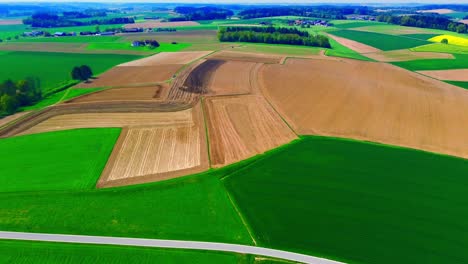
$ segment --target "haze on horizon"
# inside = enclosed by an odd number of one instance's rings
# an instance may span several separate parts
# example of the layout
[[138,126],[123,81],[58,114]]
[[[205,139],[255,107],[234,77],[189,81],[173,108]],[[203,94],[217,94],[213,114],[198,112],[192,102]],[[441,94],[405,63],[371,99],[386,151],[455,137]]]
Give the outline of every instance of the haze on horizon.
[[301,0],[297,1],[287,0],[219,0],[74,0],[70,1],[66,0],[22,0],[18,1],[10,0],[0,0],[0,3],[24,3],[47,2],[60,2],[67,3],[80,2],[125,3],[181,3],[220,4],[227,4],[225,3],[234,4],[344,4],[348,3],[353,4],[378,4],[382,5],[391,4],[437,4],[441,5],[448,4],[468,4],[468,0],[448,1],[441,3],[434,0],[411,0],[407,1],[403,0],[386,0],[382,1],[374,0],[369,0],[365,1],[359,0]]

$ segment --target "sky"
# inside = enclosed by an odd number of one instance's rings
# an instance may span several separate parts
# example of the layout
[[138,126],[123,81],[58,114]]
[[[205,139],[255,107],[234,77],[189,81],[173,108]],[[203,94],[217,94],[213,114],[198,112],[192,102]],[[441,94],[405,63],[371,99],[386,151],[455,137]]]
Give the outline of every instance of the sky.
[[292,0],[71,0],[73,1],[67,0],[0,0],[1,3],[35,2],[91,2],[122,3],[122,2],[129,3],[198,3],[234,3],[238,4],[269,3],[291,3],[289,4],[298,3],[351,3],[355,4],[372,3],[388,4],[395,3],[413,3],[436,4],[447,4],[451,3],[458,4],[468,4],[468,0],[458,0],[454,1],[450,0],[385,0],[318,0],[300,0],[296,1]]

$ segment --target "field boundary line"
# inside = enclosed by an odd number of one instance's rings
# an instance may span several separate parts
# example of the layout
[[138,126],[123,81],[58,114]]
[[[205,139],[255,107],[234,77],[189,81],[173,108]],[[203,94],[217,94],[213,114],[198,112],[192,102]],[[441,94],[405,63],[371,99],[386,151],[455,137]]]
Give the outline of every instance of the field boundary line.
[[81,244],[104,245],[130,246],[156,248],[187,249],[198,250],[225,252],[256,255],[276,258],[288,260],[296,262],[314,264],[341,264],[342,262],[327,259],[298,253],[262,247],[253,246],[238,244],[197,241],[171,240],[158,239],[138,238],[99,236],[75,235],[56,234],[36,233],[18,232],[0,231],[0,239],[26,241],[34,241],[68,243]]
[[207,150],[208,158],[209,168],[212,168],[211,149],[211,143],[209,138],[209,134],[207,122],[207,115],[205,107],[205,99],[202,95],[200,98],[200,105],[202,109],[203,119],[204,128],[207,146]]

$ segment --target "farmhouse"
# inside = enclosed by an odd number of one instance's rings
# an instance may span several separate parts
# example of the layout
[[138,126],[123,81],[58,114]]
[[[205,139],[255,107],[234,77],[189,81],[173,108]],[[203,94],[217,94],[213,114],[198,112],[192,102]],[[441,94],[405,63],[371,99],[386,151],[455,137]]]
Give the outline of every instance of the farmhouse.
[[23,36],[28,37],[35,37],[43,35],[45,33],[42,31],[32,31],[30,32],[25,32],[24,31]]

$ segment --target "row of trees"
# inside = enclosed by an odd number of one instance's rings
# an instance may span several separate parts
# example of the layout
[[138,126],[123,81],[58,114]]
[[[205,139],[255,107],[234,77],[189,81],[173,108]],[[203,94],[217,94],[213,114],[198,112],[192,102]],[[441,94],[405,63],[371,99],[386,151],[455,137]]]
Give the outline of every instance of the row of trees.
[[30,77],[32,78],[26,78],[26,79],[15,82],[11,80],[7,80],[0,84],[0,112],[6,114],[10,114],[15,112],[19,107],[23,106],[27,106],[32,104],[36,102],[42,98],[42,94],[39,88],[40,84],[39,79]]
[[424,28],[428,28],[453,31],[460,33],[464,33],[468,32],[466,24],[455,22],[445,17],[437,15],[407,15],[403,16],[385,15],[380,15],[376,17],[376,20],[380,22],[384,22],[398,25],[416,27]]
[[235,14],[230,10],[222,8],[209,6],[197,8],[197,7],[182,6],[174,8],[174,11],[183,15],[179,17],[170,18],[167,20],[172,21],[185,21],[206,20],[225,19]]
[[257,27],[228,27],[226,28],[221,28],[218,33],[219,40],[223,42],[248,42],[259,43],[280,44],[301,45],[327,48],[331,48],[329,40],[326,36],[320,35],[315,35],[291,33],[280,33],[281,28],[271,30],[272,26],[268,32],[259,32]]
[[367,15],[372,14],[373,11],[369,8],[364,6],[345,6],[341,7],[327,6],[317,6],[313,7],[309,6],[295,6],[289,7],[280,6],[276,7],[253,8],[242,11],[238,14],[241,18],[246,19],[266,17],[281,16],[297,16],[310,17],[330,19],[346,19],[346,15],[354,14],[361,15]]
[[55,14],[45,13],[36,13],[30,17],[23,20],[23,24],[30,25],[33,27],[47,28],[56,27],[65,27],[80,26],[93,25],[116,24],[126,24],[135,23],[134,18],[124,17],[111,18],[95,19],[87,21],[80,21],[74,20],[64,16],[59,16]]

